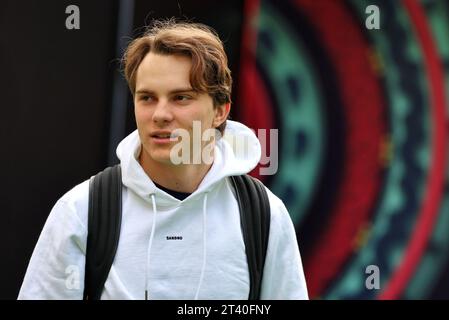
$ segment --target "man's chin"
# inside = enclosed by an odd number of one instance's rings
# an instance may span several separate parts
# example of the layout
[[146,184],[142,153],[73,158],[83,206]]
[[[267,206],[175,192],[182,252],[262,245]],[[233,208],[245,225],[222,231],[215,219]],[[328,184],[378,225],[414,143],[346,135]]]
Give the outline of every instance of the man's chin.
[[176,164],[171,160],[170,155],[155,155],[151,158],[156,162],[157,162],[161,164],[168,165],[172,166]]

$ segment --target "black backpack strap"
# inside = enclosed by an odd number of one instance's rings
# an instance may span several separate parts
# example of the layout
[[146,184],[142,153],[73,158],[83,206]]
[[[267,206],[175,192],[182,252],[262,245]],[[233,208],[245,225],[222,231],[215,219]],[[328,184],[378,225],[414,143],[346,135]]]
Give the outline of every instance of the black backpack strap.
[[236,196],[240,211],[241,223],[241,227],[245,245],[250,277],[250,285],[249,300],[259,300],[261,285],[270,229],[270,205],[267,193],[263,184],[258,180],[248,175],[243,175],[239,176],[234,176],[230,177],[236,192]]
[[121,172],[120,165],[109,167],[92,178],[89,183],[89,201],[88,224],[88,231],[86,253],[84,292],[83,298],[90,300],[99,300],[101,296],[103,289],[117,250],[120,233],[122,204],[122,191]]

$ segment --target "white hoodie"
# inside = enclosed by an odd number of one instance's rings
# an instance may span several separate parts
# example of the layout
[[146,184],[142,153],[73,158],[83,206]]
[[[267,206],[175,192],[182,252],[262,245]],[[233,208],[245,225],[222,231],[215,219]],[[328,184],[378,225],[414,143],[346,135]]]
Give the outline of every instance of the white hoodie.
[[[123,212],[120,238],[117,252],[102,294],[101,299],[144,299],[147,288],[149,299],[247,299],[249,292],[249,275],[238,206],[228,176],[246,174],[256,166],[261,156],[261,147],[257,138],[251,130],[242,124],[228,120],[225,136],[216,143],[214,163],[196,191],[181,201],[156,187],[137,161],[141,146],[137,131],[130,134],[118,145],[117,154],[121,162],[123,189]],[[89,179],[73,188],[57,201],[46,222],[32,256],[19,295],[18,299],[82,299],[83,295],[86,242],[87,238],[88,192]],[[261,299],[308,299],[308,295],[299,251],[293,224],[283,202],[267,189],[271,208],[271,222],[268,247],[261,289]],[[243,153],[238,151],[233,141],[232,136],[246,139],[247,147]]]

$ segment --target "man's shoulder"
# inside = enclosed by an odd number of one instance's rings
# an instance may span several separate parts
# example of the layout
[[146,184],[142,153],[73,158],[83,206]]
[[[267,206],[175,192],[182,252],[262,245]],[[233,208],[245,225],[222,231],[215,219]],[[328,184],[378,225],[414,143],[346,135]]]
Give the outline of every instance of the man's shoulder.
[[88,199],[89,187],[89,179],[86,180],[78,184],[73,187],[62,196],[59,200],[60,201],[67,203],[74,203],[82,201],[87,201]]
[[282,200],[269,189],[260,179],[252,177],[255,180],[261,184],[262,184],[268,196],[270,207],[272,213],[276,214],[280,211],[286,211],[286,208]]
[[285,209],[285,206],[282,200],[276,195],[264,184],[263,184],[268,196],[270,204],[271,211],[276,211],[276,212],[282,209]]
[[65,208],[64,211],[67,210],[76,214],[83,224],[87,221],[88,209],[89,187],[89,178],[75,186],[64,194],[63,196],[59,198],[55,205],[55,208]]
[[280,224],[282,224],[288,221],[290,224],[291,218],[289,212],[281,198],[280,198],[275,194],[266,186],[264,185],[266,191],[269,199],[270,204],[271,218],[271,223]]

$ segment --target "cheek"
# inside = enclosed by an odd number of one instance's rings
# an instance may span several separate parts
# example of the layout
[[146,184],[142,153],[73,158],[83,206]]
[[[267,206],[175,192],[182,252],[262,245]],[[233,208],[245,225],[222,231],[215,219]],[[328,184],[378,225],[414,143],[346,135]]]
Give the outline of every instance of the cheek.
[[212,127],[213,127],[213,122],[214,116],[212,113],[208,112],[197,112],[195,113],[191,113],[186,117],[181,117],[177,118],[180,125],[186,128],[187,128],[188,126],[189,130],[193,130],[193,125],[194,121],[200,122],[201,124],[201,130],[203,131]]
[[203,109],[203,111],[199,116],[199,117],[203,123],[203,125],[207,127],[211,127],[213,124],[213,123],[215,116],[215,111],[209,106],[208,105],[206,110]]
[[139,117],[140,119],[141,110],[135,103],[134,105],[134,112],[136,120],[138,121]]
[[214,127],[215,114],[215,110],[212,110],[209,112],[208,113],[206,117],[207,119],[207,123],[208,127]]
[[149,112],[144,108],[137,106],[134,109],[135,119],[136,117],[136,122],[140,123],[143,122],[147,121],[151,116]]

